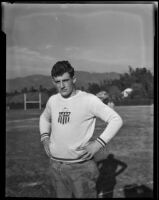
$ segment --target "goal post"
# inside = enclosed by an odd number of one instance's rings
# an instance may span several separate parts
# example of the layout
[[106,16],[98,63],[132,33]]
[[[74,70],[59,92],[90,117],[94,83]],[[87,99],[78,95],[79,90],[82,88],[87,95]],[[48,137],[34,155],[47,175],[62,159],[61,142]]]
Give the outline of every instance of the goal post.
[[27,104],[39,104],[39,108],[41,111],[41,102],[42,104],[41,97],[41,93],[39,93],[38,98],[40,99],[36,100],[27,100],[27,96],[25,92],[24,94],[24,110],[27,110]]

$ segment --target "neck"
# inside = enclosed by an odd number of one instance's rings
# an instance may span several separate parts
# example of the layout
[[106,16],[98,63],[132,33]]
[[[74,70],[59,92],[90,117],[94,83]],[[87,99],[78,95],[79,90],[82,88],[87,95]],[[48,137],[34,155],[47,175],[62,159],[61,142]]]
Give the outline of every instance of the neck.
[[78,92],[76,89],[77,88],[74,88],[71,94],[67,96],[62,96],[62,97],[67,99],[68,98],[76,95]]

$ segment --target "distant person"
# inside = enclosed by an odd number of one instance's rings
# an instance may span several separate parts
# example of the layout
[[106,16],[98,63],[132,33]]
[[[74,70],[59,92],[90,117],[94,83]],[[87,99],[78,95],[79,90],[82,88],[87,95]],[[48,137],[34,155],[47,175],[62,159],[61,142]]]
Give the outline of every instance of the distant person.
[[102,91],[96,94],[96,96],[101,99],[102,102],[103,100],[103,103],[107,104],[110,108],[114,109],[115,105],[111,98],[110,99],[110,95],[105,91]]
[[[50,175],[54,189],[55,189],[57,198],[97,198],[96,181],[99,175],[99,171],[96,163],[93,158],[94,154],[106,146],[109,141],[117,134],[123,123],[121,117],[115,111],[105,104],[96,96],[83,91],[77,90],[75,85],[76,81],[74,74],[74,69],[68,61],[58,61],[53,67],[51,73],[52,79],[58,90],[58,94],[52,95],[49,99],[43,112],[40,117],[39,125],[40,129],[41,140],[44,146],[45,151],[50,158]],[[91,142],[90,140],[94,132],[96,117],[100,118],[108,124],[99,137]]]

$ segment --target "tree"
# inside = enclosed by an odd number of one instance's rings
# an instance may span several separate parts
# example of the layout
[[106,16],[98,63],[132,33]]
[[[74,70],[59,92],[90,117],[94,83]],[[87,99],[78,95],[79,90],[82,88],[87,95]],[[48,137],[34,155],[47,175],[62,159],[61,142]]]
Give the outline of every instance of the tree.
[[147,90],[146,88],[147,93],[147,97],[151,99],[153,99],[154,95],[154,87],[153,89],[154,86],[152,82],[150,83],[149,84]]
[[120,76],[120,80],[121,84],[120,82],[121,88],[119,88],[123,91],[125,89],[131,87],[131,83],[130,79],[131,81],[130,76],[128,73],[124,73],[124,74]]
[[131,98],[135,99],[133,98],[139,98],[146,97],[146,92],[142,84],[143,83],[133,83],[132,86],[133,92],[132,90],[131,97]]
[[88,86],[88,91],[93,94],[98,94],[96,93],[100,92],[100,90],[101,90],[99,85],[96,83],[89,83]]
[[14,95],[16,95],[20,93],[16,90],[14,90]]
[[36,92],[37,90],[33,87],[35,86],[31,86],[29,91],[32,92]]
[[53,88],[48,89],[47,93],[49,97],[52,95],[57,93],[57,89],[55,87],[51,87]]
[[28,91],[27,87],[24,87],[21,91],[21,93],[27,93]]
[[136,98],[137,96],[141,98],[145,97],[149,98],[153,98],[153,76],[151,72],[145,68],[139,68],[133,69],[130,65],[129,67],[128,65],[129,69],[128,73],[121,74],[120,79],[118,80],[114,80],[112,84],[118,86],[119,89],[123,91],[124,90],[127,88],[133,88],[134,91],[133,91],[132,95],[129,96],[129,98]]
[[102,82],[100,82],[100,90],[103,91],[108,91],[111,86],[113,82],[112,80],[105,80]]
[[85,91],[85,90],[84,86],[81,86],[81,90],[84,91]]
[[114,85],[110,87],[108,91],[109,94],[113,101],[119,100],[121,97],[121,90],[116,86]]
[[134,82],[142,84],[143,90],[142,95],[144,95],[144,97],[148,97],[152,96],[153,92],[153,77],[150,71],[145,68],[136,68],[136,69],[133,74],[133,76],[137,77],[136,78],[136,81]]
[[39,88],[39,92],[42,92],[44,89],[42,85],[40,85]]

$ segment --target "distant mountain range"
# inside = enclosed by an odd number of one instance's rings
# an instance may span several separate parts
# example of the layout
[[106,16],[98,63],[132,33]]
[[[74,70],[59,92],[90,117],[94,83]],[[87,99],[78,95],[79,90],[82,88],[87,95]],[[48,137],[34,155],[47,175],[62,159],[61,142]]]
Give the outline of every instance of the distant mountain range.
[[[38,89],[41,84],[44,88],[50,89],[49,88],[53,87],[51,76],[39,75],[30,75],[30,76],[14,78],[15,79],[10,79],[6,80],[6,91],[8,92],[12,92],[16,90],[19,91],[24,88],[30,89],[32,86],[37,89]],[[81,71],[77,71],[75,75],[76,75],[77,81],[77,87],[81,88],[82,86],[85,88],[87,88],[89,83],[95,82],[93,83],[99,83],[103,81],[104,80],[111,80],[118,79],[120,78],[120,74],[115,72],[103,73],[93,73]]]

